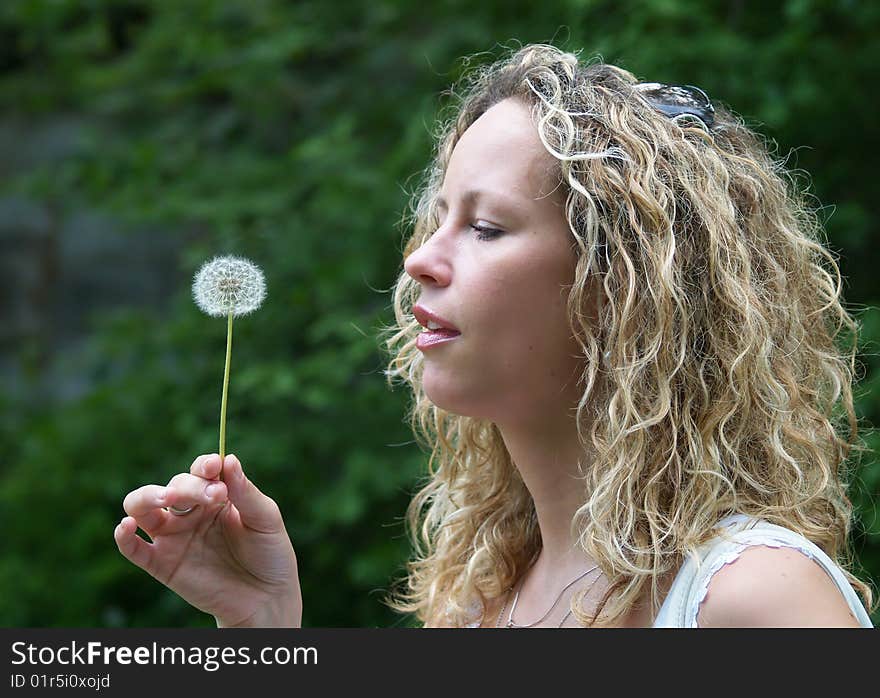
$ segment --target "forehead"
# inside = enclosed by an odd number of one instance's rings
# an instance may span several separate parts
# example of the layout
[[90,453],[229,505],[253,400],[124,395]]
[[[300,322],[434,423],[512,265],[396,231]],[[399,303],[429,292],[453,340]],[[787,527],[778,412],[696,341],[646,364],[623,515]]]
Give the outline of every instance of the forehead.
[[445,198],[462,195],[466,190],[485,189],[505,194],[510,198],[524,202],[541,199],[552,193],[557,181],[553,175],[556,162],[544,148],[538,136],[537,128],[525,104],[515,99],[506,99],[487,110],[463,134],[456,145],[447,168],[444,184]]

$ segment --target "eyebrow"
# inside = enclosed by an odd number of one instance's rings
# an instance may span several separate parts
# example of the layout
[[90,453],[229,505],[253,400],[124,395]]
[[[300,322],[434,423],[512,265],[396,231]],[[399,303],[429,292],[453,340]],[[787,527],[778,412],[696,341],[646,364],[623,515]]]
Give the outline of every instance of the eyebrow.
[[[516,209],[519,202],[507,196],[483,190],[466,190],[461,197],[464,201],[471,202],[476,202],[482,199],[496,203],[506,210],[512,210]],[[436,205],[444,210],[448,210],[448,205],[445,198],[438,195],[436,201]]]

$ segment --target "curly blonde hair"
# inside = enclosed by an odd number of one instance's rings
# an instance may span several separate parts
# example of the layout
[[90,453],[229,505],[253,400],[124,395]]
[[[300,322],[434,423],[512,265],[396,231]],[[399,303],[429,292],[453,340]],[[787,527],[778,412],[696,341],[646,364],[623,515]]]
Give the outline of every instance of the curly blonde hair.
[[[813,541],[845,569],[849,581],[871,609],[872,589],[852,574],[853,556],[848,544],[852,515],[845,468],[851,449],[861,450],[852,393],[859,326],[840,302],[841,276],[834,257],[821,242],[822,229],[805,196],[769,147],[734,114],[718,105],[711,131],[679,124],[655,110],[633,89],[638,81],[630,72],[545,45],[528,45],[466,75],[452,117],[441,121],[434,157],[404,219],[412,228],[403,257],[420,247],[438,227],[436,200],[454,147],[467,128],[495,103],[514,97],[529,106],[540,140],[555,160],[570,230],[579,253],[567,307],[571,329],[583,353],[582,394],[577,410],[579,439],[593,457],[583,469],[585,500],[571,523],[582,549],[597,562],[610,583],[593,615],[582,609],[583,592],[572,599],[572,609],[581,625],[610,625],[625,615],[651,584],[652,609],[660,608],[658,578],[679,568],[685,556],[710,537],[719,518],[736,511],[785,526]],[[396,324],[386,329],[389,384],[406,383],[414,394],[408,417],[419,444],[430,451],[427,482],[413,497],[406,517],[415,550],[406,575],[387,598],[388,605],[425,623],[461,625],[473,620],[474,600],[484,603],[505,593],[536,558],[542,544],[533,502],[506,449],[499,430],[491,421],[452,414],[432,404],[422,387],[422,355],[415,346],[420,327],[410,312],[420,293],[419,283],[401,272],[393,296]],[[852,349],[843,352],[835,342],[844,325],[853,333]],[[600,293],[599,323],[590,322],[587,309]]]

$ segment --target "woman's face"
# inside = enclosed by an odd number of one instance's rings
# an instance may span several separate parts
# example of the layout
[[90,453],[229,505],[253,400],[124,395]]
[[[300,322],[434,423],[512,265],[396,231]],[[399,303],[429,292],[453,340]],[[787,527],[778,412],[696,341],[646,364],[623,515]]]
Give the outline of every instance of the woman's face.
[[461,333],[437,333],[423,332],[419,343],[424,355],[423,386],[428,397],[436,405],[455,414],[486,418],[504,424],[558,416],[562,410],[570,410],[580,396],[577,381],[581,365],[577,345],[569,330],[566,311],[567,288],[573,283],[576,255],[559,194],[549,173],[554,161],[541,144],[527,108],[517,100],[507,99],[490,108],[466,130],[454,149],[439,196],[440,226],[434,234],[405,260],[405,271],[422,286],[415,312],[421,323],[426,324],[424,308]]

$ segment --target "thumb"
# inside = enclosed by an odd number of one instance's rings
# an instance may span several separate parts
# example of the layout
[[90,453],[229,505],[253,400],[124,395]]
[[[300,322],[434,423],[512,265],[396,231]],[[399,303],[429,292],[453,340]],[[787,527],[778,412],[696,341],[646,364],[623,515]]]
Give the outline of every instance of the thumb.
[[245,475],[239,459],[234,454],[230,454],[225,457],[221,478],[226,483],[228,494],[228,499],[236,508],[244,525],[259,532],[274,533],[284,528],[283,520],[276,502],[261,492]]

